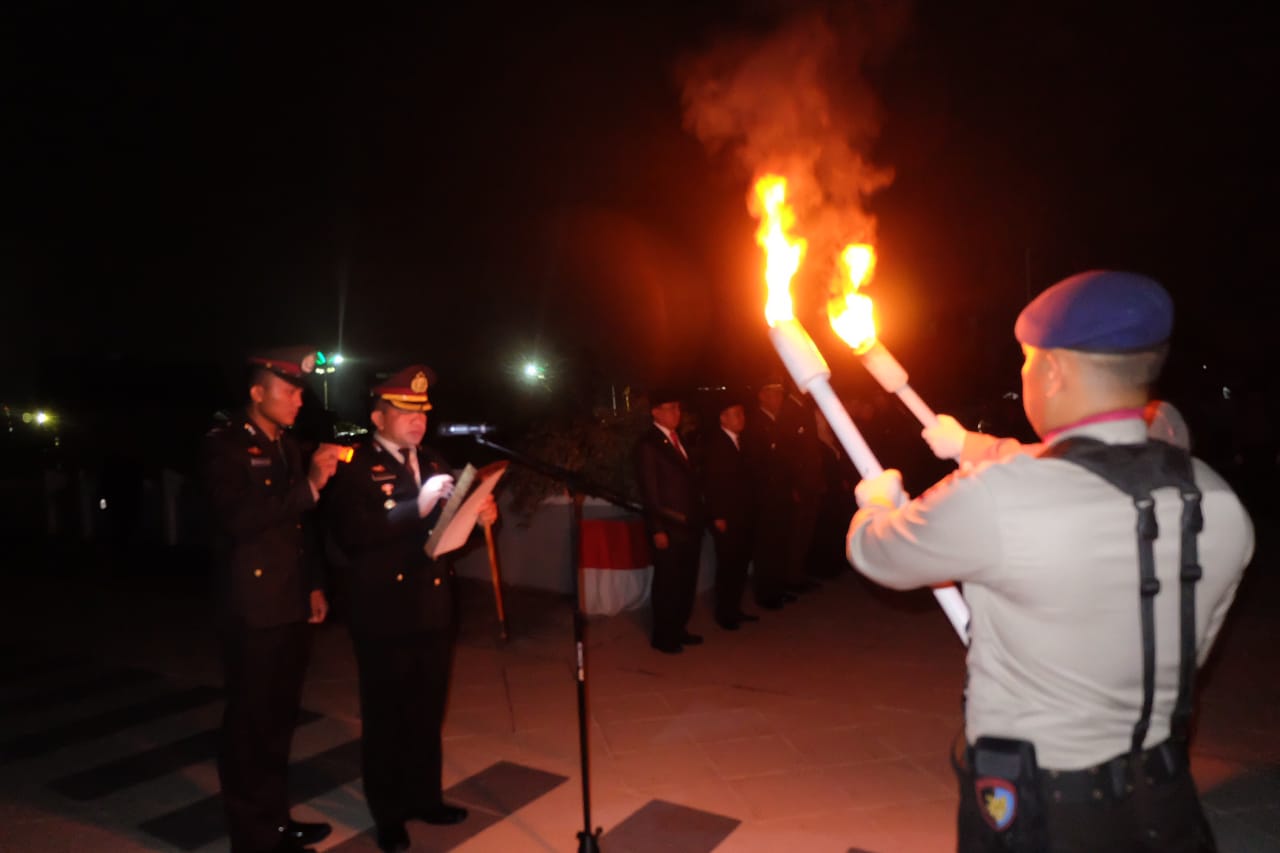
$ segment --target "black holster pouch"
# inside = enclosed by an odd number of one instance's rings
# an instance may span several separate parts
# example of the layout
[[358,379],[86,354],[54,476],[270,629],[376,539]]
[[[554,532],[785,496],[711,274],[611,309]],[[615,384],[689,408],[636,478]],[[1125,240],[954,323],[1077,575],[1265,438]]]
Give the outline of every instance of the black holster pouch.
[[966,767],[956,766],[961,786],[961,803],[959,829],[960,851],[1008,851],[1012,853],[1041,853],[1049,848],[1047,825],[1034,744],[1027,741],[987,736],[982,736],[966,752]]

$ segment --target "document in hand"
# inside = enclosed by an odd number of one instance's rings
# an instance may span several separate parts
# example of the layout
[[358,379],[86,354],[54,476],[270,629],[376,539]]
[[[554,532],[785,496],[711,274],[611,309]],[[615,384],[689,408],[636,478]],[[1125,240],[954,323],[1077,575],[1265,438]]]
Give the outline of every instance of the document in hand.
[[428,556],[435,559],[460,547],[467,541],[476,523],[481,503],[493,490],[509,464],[507,461],[498,461],[478,470],[468,464],[456,480],[454,489],[443,510],[424,548]]

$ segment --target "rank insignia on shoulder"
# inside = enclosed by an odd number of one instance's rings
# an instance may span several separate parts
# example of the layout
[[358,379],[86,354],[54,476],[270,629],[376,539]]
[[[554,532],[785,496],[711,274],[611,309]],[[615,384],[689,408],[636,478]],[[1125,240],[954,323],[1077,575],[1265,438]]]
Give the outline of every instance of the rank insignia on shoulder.
[[389,510],[393,509],[397,505],[394,499],[389,498],[383,503],[384,509]]
[[261,456],[262,452],[261,448],[256,445],[252,445],[247,448],[247,453],[251,456]]
[[1016,789],[1010,781],[996,777],[985,777],[975,780],[975,790],[981,815],[987,824],[997,832],[1004,831],[1013,823],[1017,810],[1017,796]]

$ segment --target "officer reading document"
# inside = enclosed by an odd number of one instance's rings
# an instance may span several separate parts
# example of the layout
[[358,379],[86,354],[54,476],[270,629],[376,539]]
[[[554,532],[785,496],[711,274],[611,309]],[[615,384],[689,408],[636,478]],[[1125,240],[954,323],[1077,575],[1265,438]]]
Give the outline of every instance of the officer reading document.
[[[334,544],[340,553],[336,572],[341,605],[350,631],[358,669],[362,731],[361,738],[363,785],[381,851],[404,851],[411,845],[405,822],[413,818],[432,824],[456,824],[466,819],[468,810],[442,801],[442,728],[451,671],[455,633],[453,571],[447,559],[435,561],[423,550],[455,485],[447,461],[431,449],[420,445],[426,431],[432,370],[422,365],[410,365],[371,389],[373,435],[356,448],[351,462],[338,472],[325,498],[324,512]],[[476,520],[491,525],[498,515],[492,495],[487,495]]]
[[1194,675],[1213,644],[1253,550],[1253,526],[1239,499],[1218,474],[1177,446],[1149,438],[1143,411],[1167,353],[1173,318],[1172,300],[1156,281],[1129,272],[1093,271],[1071,277],[1046,290],[1023,310],[1014,328],[1024,353],[1022,376],[1024,412],[1045,445],[1035,453],[1016,453],[951,476],[909,502],[896,470],[862,482],[855,489],[859,507],[849,530],[848,555],[855,568],[882,585],[903,590],[957,580],[971,609],[963,746],[953,758],[960,784],[959,851],[1215,851],[1189,770],[1187,748]]

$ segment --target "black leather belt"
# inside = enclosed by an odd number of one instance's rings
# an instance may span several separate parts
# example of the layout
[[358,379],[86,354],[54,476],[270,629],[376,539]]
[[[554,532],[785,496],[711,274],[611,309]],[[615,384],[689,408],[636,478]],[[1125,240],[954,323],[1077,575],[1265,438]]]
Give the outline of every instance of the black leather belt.
[[[1121,800],[1131,794],[1139,780],[1135,777],[1132,756],[1126,753],[1091,767],[1071,771],[1039,770],[1040,780],[1045,797],[1052,802],[1067,803]],[[1187,771],[1189,762],[1185,745],[1168,740],[1139,753],[1137,765],[1148,786],[1157,786],[1176,779]]]

